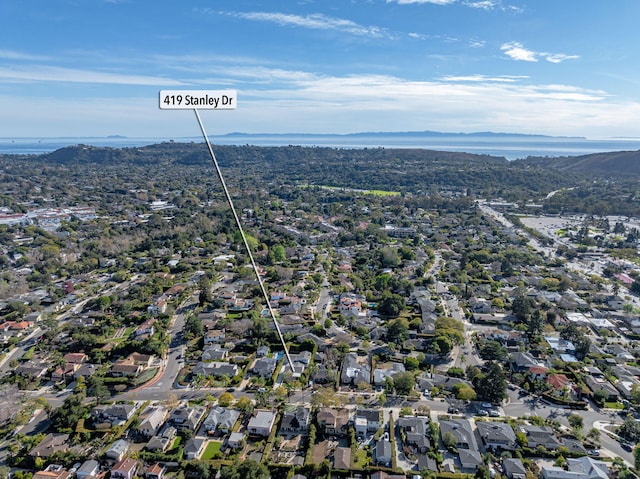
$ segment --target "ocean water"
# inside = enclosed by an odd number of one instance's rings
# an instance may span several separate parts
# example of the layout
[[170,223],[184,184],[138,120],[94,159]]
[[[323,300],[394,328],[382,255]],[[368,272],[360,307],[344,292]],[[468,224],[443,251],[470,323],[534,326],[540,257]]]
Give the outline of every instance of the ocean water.
[[[415,134],[406,135],[396,134],[320,135],[270,135],[266,134],[254,135],[249,134],[231,135],[209,137],[212,144],[230,145],[283,146],[291,145],[348,148],[418,148],[448,151],[457,151],[503,157],[512,160],[534,156],[552,157],[565,156],[576,156],[600,152],[640,150],[640,138],[624,139],[602,139],[598,140],[575,138],[524,136],[486,136],[440,135],[436,136]],[[66,146],[82,144],[104,147],[138,147],[165,141],[188,142],[202,142],[202,137],[180,138],[143,138],[104,137],[100,138],[0,138],[0,154],[38,154],[47,153]]]

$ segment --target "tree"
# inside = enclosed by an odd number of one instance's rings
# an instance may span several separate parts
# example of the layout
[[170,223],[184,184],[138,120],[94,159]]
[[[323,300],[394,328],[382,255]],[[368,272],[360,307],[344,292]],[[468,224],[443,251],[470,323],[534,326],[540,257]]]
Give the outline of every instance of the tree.
[[250,414],[253,410],[253,404],[250,398],[245,396],[243,396],[236,401],[235,407],[239,410],[246,414]]
[[507,386],[507,381],[501,365],[496,362],[491,362],[486,373],[477,377],[474,385],[479,399],[494,403],[501,403],[506,396]]
[[576,430],[581,429],[584,427],[584,422],[583,417],[578,414],[574,413],[571,413],[567,418],[568,421],[570,426]]
[[404,365],[406,370],[409,371],[413,371],[418,369],[420,365],[420,363],[418,359],[414,357],[410,356],[408,356],[404,358]]
[[232,394],[228,392],[223,392],[218,399],[218,404],[222,407],[226,407],[230,406],[233,402],[234,398]]
[[471,387],[466,384],[462,383],[457,383],[459,384],[454,385],[452,392],[456,395],[456,399],[468,401],[476,399],[477,395],[475,391]]
[[393,386],[397,393],[401,395],[408,395],[412,391],[416,384],[414,375],[410,372],[402,372],[396,374],[393,378]]
[[531,304],[532,300],[526,296],[522,293],[520,293],[512,300],[512,312],[519,322],[526,322],[531,310],[532,305]]
[[482,358],[486,360],[492,360],[501,362],[505,361],[508,355],[508,351],[497,341],[491,340],[487,340],[482,343],[479,348],[479,353]]
[[389,322],[387,329],[387,341],[400,345],[402,345],[408,337],[408,333],[409,329],[407,320],[403,318],[399,318]]
[[222,467],[220,471],[221,479],[269,479],[270,476],[269,471],[266,466],[251,459],[246,459],[246,460],[235,462],[234,465]]
[[456,446],[457,442],[457,440],[455,436],[451,431],[446,431],[442,436],[442,441],[445,446],[446,447],[451,450],[452,449]]
[[211,281],[208,276],[204,275],[199,281],[198,285],[200,290],[199,295],[199,303],[202,307],[204,304],[211,303],[213,299],[212,288],[213,286]]
[[402,312],[406,305],[406,301],[404,297],[398,294],[392,293],[388,291],[384,291],[380,300],[378,303],[378,312],[382,315],[393,318],[398,316]]
[[87,387],[87,394],[90,396],[94,396],[96,400],[96,405],[100,404],[104,400],[108,399],[110,397],[110,393],[108,388],[105,384],[103,377],[97,374],[94,374],[88,378]]

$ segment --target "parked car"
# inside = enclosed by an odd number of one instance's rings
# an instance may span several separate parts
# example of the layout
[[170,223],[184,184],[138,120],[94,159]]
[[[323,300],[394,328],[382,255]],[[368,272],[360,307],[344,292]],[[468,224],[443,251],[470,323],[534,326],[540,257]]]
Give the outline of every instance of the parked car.
[[489,412],[489,416],[492,417],[500,417],[500,415],[499,411],[495,410],[490,410]]
[[485,410],[479,410],[477,413],[478,416],[489,416],[489,413]]
[[487,402],[483,403],[480,405],[484,408],[491,408],[494,406],[490,403],[485,403]]

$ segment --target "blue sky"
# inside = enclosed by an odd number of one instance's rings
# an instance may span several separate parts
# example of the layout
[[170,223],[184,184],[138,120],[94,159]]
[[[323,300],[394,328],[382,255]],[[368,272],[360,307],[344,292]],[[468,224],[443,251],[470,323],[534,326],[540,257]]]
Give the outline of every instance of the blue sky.
[[342,133],[380,131],[508,132],[603,137],[640,137],[640,0],[373,0],[250,0],[147,0],[0,0],[0,126],[0,137],[100,136],[119,134],[134,137],[169,137],[198,136],[199,128],[191,111],[163,111],[158,108],[159,89],[237,89],[238,110],[201,113],[210,135],[239,131],[253,133]]

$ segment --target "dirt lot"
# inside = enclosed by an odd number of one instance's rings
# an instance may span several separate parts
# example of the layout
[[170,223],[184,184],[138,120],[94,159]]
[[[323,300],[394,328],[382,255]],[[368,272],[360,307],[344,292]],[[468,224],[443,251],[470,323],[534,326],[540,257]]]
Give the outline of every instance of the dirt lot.
[[323,460],[327,458],[329,454],[329,447],[330,441],[326,440],[316,444],[313,448],[312,454],[313,464],[320,464]]

